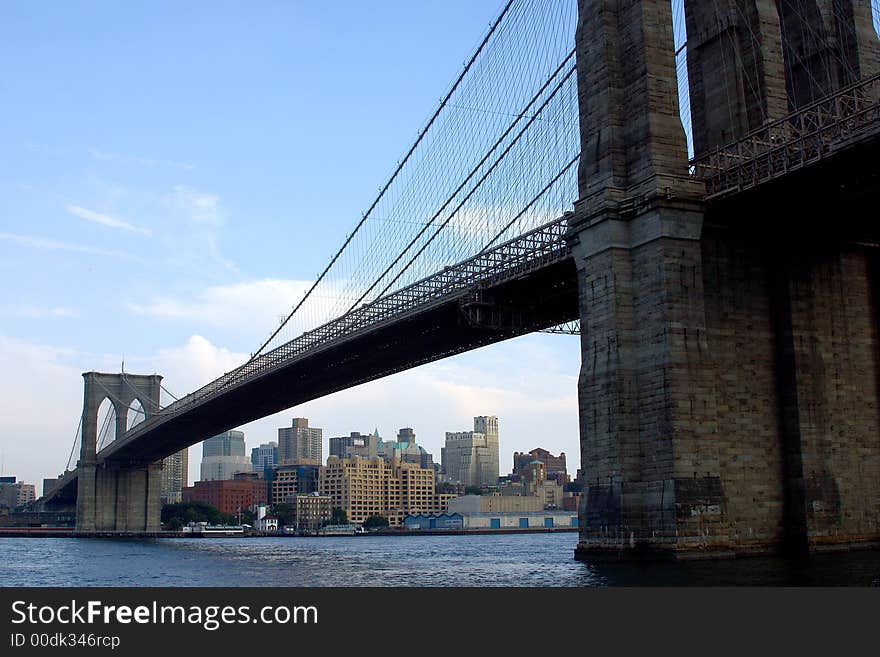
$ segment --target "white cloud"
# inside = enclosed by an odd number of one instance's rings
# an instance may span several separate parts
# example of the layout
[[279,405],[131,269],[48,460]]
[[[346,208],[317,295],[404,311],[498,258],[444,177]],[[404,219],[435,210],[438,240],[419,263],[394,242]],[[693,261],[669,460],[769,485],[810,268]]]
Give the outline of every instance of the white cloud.
[[226,214],[222,206],[220,197],[214,194],[197,190],[183,185],[178,185],[161,200],[165,209],[174,225],[174,239],[168,243],[177,252],[172,261],[176,266],[183,262],[187,262],[201,268],[206,258],[230,271],[237,271],[234,262],[224,256],[219,245],[218,232],[226,222]]
[[98,248],[89,246],[33,236],[0,232],[0,240],[9,241],[22,246],[42,250],[64,251],[109,257],[135,261],[142,261],[143,259],[125,252]]
[[135,226],[131,224],[111,216],[99,213],[74,205],[67,205],[66,210],[72,214],[85,220],[108,227],[142,234],[146,236],[151,236],[151,231],[147,229]]
[[185,212],[194,223],[215,227],[224,224],[225,218],[220,205],[220,198],[216,195],[198,191],[186,186],[180,185],[174,187],[174,192],[171,198],[171,203]]
[[39,495],[43,477],[57,476],[65,467],[75,438],[82,409],[82,368],[76,366],[77,356],[72,350],[0,336],[0,368],[9,375],[0,379],[0,417],[4,417],[4,437],[0,443],[3,456],[5,474],[11,474],[26,482],[36,484]]
[[143,359],[151,365],[149,369],[163,375],[167,381],[173,385],[172,393],[178,396],[187,394],[212,381],[247,361],[248,355],[213,345],[210,341],[198,334],[190,337],[182,347],[176,347],[159,350],[153,358]]
[[188,170],[193,170],[195,167],[191,164],[177,161],[118,154],[97,149],[90,149],[89,151],[93,158],[99,161],[116,161],[126,163],[131,163],[149,167],[164,167]]
[[269,328],[278,325],[279,319],[288,315],[293,304],[300,300],[311,283],[306,281],[275,279],[265,279],[224,286],[209,287],[192,299],[184,299],[169,297],[159,297],[146,304],[129,304],[129,309],[138,314],[171,320],[193,321],[218,327],[225,327],[252,332],[255,328],[268,334]]
[[32,305],[20,305],[14,306],[0,307],[0,315],[29,319],[37,319],[68,318],[77,317],[78,313],[72,309],[60,306],[50,307],[40,307]]

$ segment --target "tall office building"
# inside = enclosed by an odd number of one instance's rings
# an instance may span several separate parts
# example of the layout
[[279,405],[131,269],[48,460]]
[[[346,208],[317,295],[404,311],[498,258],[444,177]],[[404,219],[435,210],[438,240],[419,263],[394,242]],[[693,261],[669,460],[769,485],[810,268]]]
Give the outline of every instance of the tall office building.
[[351,458],[355,456],[365,458],[375,458],[378,454],[378,447],[381,440],[377,430],[374,434],[368,435],[361,434],[360,432],[352,432],[349,436],[333,437],[329,438],[329,456],[335,456],[341,458]]
[[244,433],[240,431],[231,430],[212,437],[203,442],[203,457],[224,456],[245,456],[245,438]]
[[35,488],[35,484],[19,483],[19,490],[17,502],[19,506],[23,506],[36,500]]
[[182,489],[188,486],[188,447],[163,459],[163,464],[161,478],[161,500],[163,504],[174,504],[182,502]]
[[200,471],[200,477],[201,481],[222,480],[232,480],[236,473],[252,472],[251,461],[245,454],[245,444],[244,433],[240,431],[228,431],[203,441],[203,454]]
[[251,463],[255,472],[263,472],[274,467],[278,464],[278,444],[274,442],[265,443],[251,450]]
[[463,432],[447,432],[445,446],[441,451],[441,459],[445,481],[462,484],[466,486],[497,486],[499,473],[499,449],[498,418],[494,416],[474,417],[474,430]]
[[26,505],[36,500],[35,485],[17,481],[15,476],[9,476],[0,478],[0,507],[6,507],[10,509]]
[[315,464],[320,465],[322,461],[322,429],[308,427],[308,418],[294,418],[291,428],[278,428],[278,447],[279,465]]

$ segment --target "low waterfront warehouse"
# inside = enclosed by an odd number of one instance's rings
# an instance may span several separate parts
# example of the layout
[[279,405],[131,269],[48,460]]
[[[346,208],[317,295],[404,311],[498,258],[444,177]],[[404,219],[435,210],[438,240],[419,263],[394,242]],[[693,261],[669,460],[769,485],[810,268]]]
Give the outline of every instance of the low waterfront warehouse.
[[407,516],[404,520],[404,529],[409,531],[432,530],[460,530],[464,528],[464,519],[462,514],[454,514],[426,515],[423,514],[413,515]]

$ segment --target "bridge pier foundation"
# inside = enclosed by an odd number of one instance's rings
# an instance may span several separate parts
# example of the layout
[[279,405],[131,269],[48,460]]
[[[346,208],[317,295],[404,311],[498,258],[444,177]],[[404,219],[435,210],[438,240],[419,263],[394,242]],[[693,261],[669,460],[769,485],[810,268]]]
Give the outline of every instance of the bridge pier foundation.
[[703,226],[700,241],[665,235],[651,245],[609,245],[595,239],[602,224],[581,228],[573,245],[581,283],[582,367],[579,385],[584,493],[578,559],[659,557],[698,558],[781,552],[795,554],[880,545],[880,252],[831,239],[821,244],[800,238],[790,255],[780,255],[790,242],[744,231]]
[[161,463],[144,466],[122,468],[95,466],[81,469],[78,486],[78,502],[77,531],[85,533],[92,532],[110,532],[131,533],[160,531]]
[[85,463],[81,460],[78,466],[79,471],[77,479],[76,518],[76,530],[82,532],[92,532],[96,531],[95,503],[96,497],[94,493],[96,485],[96,468],[94,463]]
[[709,371],[702,269],[703,184],[687,176],[687,148],[678,112],[676,73],[670,3],[580,0],[577,42],[582,152],[579,174],[579,197],[568,233],[579,274],[582,356],[579,390],[582,470],[585,489],[577,557],[671,553],[708,547],[725,548],[725,500],[716,445],[714,381]]
[[720,456],[716,440],[716,391],[707,340],[700,238],[703,218],[700,205],[684,200],[656,200],[651,208],[625,220],[606,215],[578,228],[572,244],[580,280],[582,355],[579,393],[584,493],[578,556],[657,554],[727,547],[725,493],[720,474]]
[[859,248],[827,246],[785,261],[777,288],[781,317],[777,320],[778,360],[781,399],[780,430],[788,478],[786,491],[787,521],[798,525],[795,534],[804,550],[816,551],[842,544],[880,541],[880,410],[878,406],[878,384],[880,377],[877,314],[877,256]]

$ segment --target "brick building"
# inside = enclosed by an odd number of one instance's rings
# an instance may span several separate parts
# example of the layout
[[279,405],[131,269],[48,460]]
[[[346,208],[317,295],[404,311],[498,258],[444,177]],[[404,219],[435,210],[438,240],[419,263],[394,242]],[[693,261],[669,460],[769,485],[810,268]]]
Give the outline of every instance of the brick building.
[[183,502],[203,502],[218,509],[222,513],[235,514],[242,510],[249,509],[253,504],[268,503],[267,486],[264,480],[251,477],[238,477],[232,480],[196,481],[192,487],[183,488]]
[[567,472],[566,457],[564,451],[557,456],[542,448],[536,448],[526,453],[515,452],[513,459],[513,468],[511,480],[518,482],[534,462],[542,463],[544,467],[545,478],[555,480],[562,484],[568,483],[569,479]]

